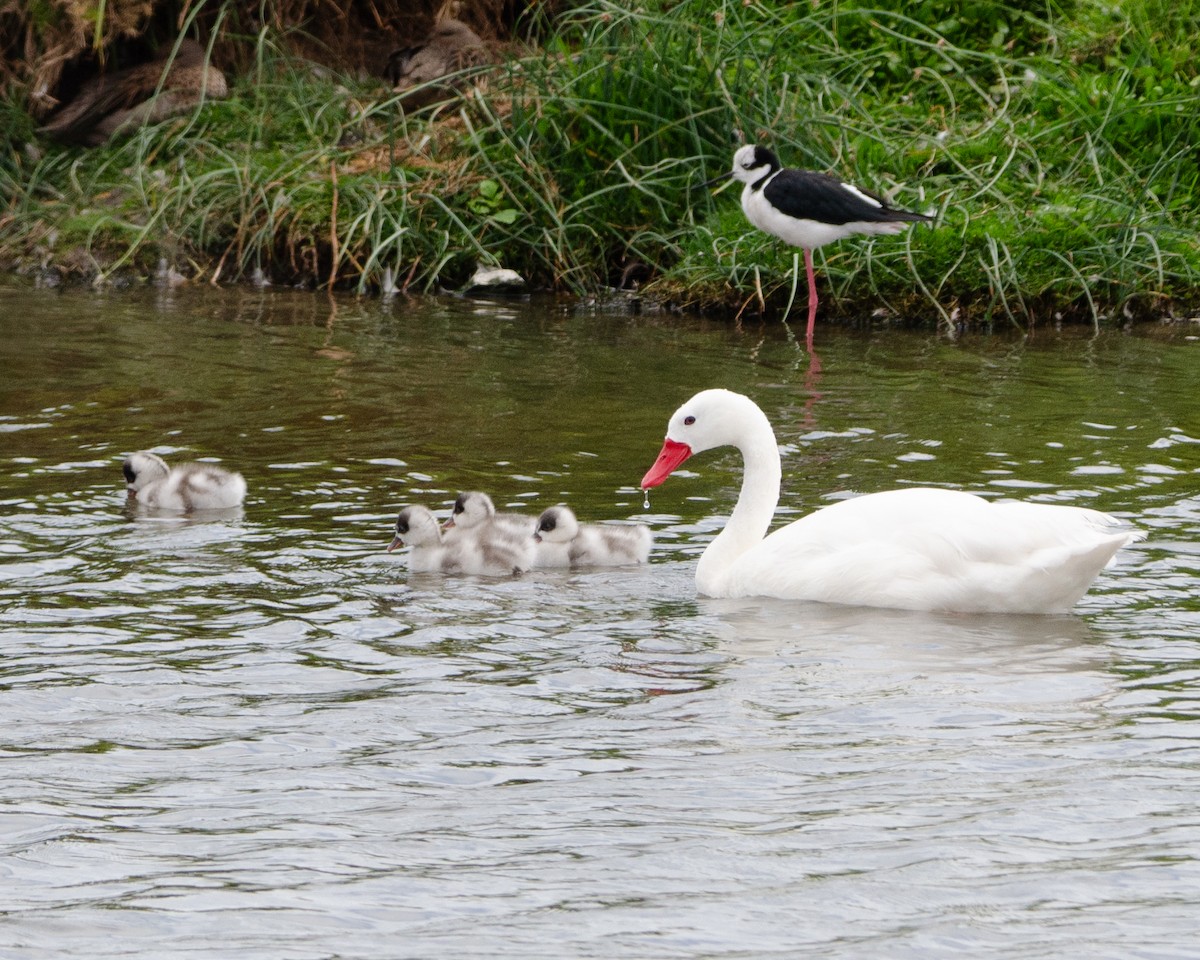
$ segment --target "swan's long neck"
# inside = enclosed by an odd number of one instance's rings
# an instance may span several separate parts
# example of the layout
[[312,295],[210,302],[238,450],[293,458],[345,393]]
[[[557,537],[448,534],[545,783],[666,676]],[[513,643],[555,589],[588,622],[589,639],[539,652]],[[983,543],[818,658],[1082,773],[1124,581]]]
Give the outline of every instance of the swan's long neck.
[[707,547],[698,564],[696,575],[697,589],[708,596],[723,596],[722,585],[732,566],[743,553],[762,541],[766,534],[778,503],[781,478],[781,462],[774,434],[764,416],[761,423],[749,431],[739,447],[744,459],[743,482],[736,505],[724,529]]

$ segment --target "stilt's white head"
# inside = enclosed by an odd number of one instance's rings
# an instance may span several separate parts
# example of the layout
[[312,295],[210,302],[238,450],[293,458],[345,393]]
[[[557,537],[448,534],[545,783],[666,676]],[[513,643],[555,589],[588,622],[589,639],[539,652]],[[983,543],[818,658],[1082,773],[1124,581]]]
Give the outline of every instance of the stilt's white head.
[[766,148],[752,144],[741,147],[735,152],[730,176],[744,183],[755,183],[764,177],[780,169],[780,163],[776,155]]

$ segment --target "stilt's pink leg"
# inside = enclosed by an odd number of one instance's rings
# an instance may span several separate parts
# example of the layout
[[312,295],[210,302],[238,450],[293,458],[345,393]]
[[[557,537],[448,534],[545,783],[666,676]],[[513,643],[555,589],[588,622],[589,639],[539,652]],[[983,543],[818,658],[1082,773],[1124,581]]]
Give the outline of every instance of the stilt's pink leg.
[[806,339],[807,348],[811,351],[813,343],[815,323],[818,301],[815,280],[812,252],[806,248],[804,254],[808,285],[809,306]]

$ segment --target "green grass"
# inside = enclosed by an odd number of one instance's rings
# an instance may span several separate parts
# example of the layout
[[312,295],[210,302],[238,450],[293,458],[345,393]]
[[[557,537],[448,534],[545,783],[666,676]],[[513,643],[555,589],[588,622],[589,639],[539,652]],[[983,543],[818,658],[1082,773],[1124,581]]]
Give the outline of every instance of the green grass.
[[269,34],[254,38],[257,68],[234,82],[231,98],[99,150],[24,149],[32,125],[8,104],[10,134],[0,159],[0,195],[8,196],[0,259],[32,269],[70,263],[85,274],[148,273],[163,257],[199,279],[235,280],[260,273],[277,281],[375,291],[389,274],[415,291],[461,285],[478,261],[512,267],[541,287],[591,293],[633,272],[654,277],[646,293],[689,307],[776,313],[790,296],[793,252],[745,224],[733,189],[714,195],[697,185],[726,169],[737,142],[768,142],[788,164],[830,171],[890,196],[897,205],[938,212],[938,224],[896,237],[842,241],[817,253],[824,316],[880,313],[930,323],[1002,322],[1025,326],[1062,316],[1095,322],[1200,307],[1200,83],[1192,48],[1200,14],[1190,3],[976,3],[964,15],[949,1],[799,4],[684,1],[629,12],[622,3],[578,5],[537,54],[508,62],[475,94],[428,115],[405,118],[382,84],[327,77],[289,59]]

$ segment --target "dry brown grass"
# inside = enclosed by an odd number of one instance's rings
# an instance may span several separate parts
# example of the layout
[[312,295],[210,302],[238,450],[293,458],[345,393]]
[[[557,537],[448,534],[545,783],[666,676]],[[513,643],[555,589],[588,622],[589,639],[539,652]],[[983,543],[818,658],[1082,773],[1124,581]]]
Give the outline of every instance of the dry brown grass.
[[154,0],[108,0],[104,16],[94,21],[89,16],[93,6],[73,0],[43,0],[39,4],[8,0],[0,10],[0,83],[7,89],[14,87],[25,89],[30,112],[39,118],[58,104],[55,94],[67,65],[89,53],[102,63],[107,52],[119,43],[140,35],[150,22],[154,8]]
[[[254,38],[261,29],[272,31],[292,54],[346,72],[380,74],[390,51],[423,38],[437,18],[450,12],[453,0],[271,0],[107,0],[102,6],[77,0],[0,0],[0,85],[6,98],[23,103],[34,118],[42,118],[72,93],[84,76],[145,61],[184,32],[212,46],[215,65],[234,74],[248,68],[254,55]],[[458,16],[490,43],[506,40],[533,0],[464,0],[456,6]]]

